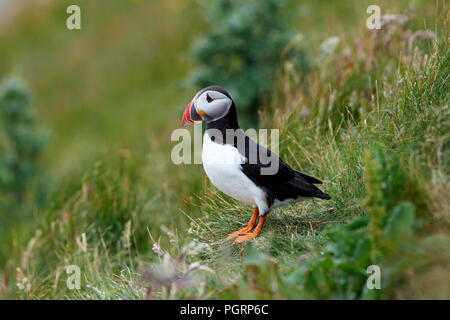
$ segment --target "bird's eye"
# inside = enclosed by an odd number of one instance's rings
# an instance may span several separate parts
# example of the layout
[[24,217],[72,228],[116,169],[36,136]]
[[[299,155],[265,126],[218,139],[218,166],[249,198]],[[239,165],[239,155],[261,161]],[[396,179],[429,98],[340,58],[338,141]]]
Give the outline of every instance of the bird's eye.
[[214,99],[208,94],[207,93],[206,99],[208,103],[212,102]]

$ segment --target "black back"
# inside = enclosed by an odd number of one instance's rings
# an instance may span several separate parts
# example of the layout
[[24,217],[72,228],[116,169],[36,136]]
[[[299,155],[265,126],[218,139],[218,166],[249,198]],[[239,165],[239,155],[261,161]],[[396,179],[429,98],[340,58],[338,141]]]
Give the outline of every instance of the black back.
[[[242,172],[252,181],[266,192],[269,205],[272,205],[275,199],[282,201],[288,199],[295,199],[299,197],[315,197],[329,200],[330,196],[319,189],[313,184],[322,184],[320,180],[302,173],[293,169],[274,153],[270,150],[258,144],[248,137],[240,128],[238,124],[236,108],[233,101],[230,109],[226,116],[213,121],[207,122],[205,135],[210,130],[214,129],[220,131],[224,140],[215,143],[232,144],[247,161],[241,165]],[[266,161],[269,157],[273,161],[278,161],[278,170],[275,174],[269,175],[265,175],[261,174],[262,168],[270,167],[271,164]],[[212,86],[201,90],[216,90],[226,95],[231,98],[225,90],[217,86]],[[227,135],[227,129],[234,130],[233,139],[224,139]]]

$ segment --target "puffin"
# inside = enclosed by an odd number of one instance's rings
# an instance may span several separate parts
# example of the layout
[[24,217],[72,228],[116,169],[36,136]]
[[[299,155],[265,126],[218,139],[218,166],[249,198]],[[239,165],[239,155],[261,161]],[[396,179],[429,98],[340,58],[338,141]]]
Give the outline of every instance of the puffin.
[[329,195],[318,188],[315,184],[323,184],[320,180],[293,169],[276,154],[249,138],[239,126],[235,104],[229,93],[220,86],[215,85],[200,89],[187,106],[182,117],[183,126],[205,121],[206,125],[203,136],[202,162],[205,173],[214,186],[227,195],[237,200],[253,207],[253,215],[245,227],[228,235],[227,239],[234,239],[234,244],[254,238],[260,234],[268,214],[272,209],[311,198],[317,198],[327,200],[332,199]]

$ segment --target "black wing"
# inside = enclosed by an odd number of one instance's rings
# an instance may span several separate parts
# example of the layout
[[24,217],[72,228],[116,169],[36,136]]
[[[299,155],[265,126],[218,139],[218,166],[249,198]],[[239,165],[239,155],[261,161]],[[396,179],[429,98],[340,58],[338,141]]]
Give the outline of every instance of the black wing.
[[[264,189],[271,198],[281,200],[290,199],[294,199],[298,197],[315,197],[323,199],[330,199],[329,195],[323,192],[314,185],[323,183],[320,180],[302,173],[293,169],[275,154],[270,150],[258,144],[245,135],[243,139],[245,142],[244,147],[235,141],[235,145],[241,154],[245,156],[246,162],[240,166],[244,174],[256,184]],[[273,165],[272,161],[278,161],[278,170],[273,174],[262,174],[263,170],[268,168]]]

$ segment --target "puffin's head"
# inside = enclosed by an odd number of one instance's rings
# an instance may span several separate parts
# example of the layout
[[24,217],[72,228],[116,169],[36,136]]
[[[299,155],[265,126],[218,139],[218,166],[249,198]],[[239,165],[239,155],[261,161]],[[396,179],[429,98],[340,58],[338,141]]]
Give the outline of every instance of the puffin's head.
[[191,125],[198,121],[204,121],[208,122],[217,120],[227,115],[233,103],[231,97],[228,92],[219,86],[209,86],[199,91],[185,109],[182,120],[182,125]]

